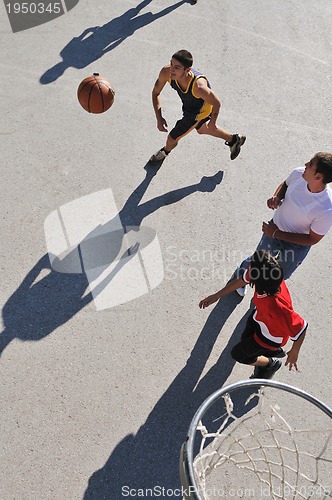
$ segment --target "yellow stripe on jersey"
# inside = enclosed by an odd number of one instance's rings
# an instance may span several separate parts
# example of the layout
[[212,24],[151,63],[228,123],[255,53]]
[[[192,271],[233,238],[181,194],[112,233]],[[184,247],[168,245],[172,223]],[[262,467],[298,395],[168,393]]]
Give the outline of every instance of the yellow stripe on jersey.
[[[207,117],[211,114],[212,110],[212,105],[204,101],[204,103],[199,114],[198,114],[196,118],[198,122],[199,121]],[[192,93],[195,98],[199,98],[195,93],[195,89],[196,83],[199,78],[204,78],[207,82],[207,78],[203,75],[199,75],[195,77],[192,88]]]

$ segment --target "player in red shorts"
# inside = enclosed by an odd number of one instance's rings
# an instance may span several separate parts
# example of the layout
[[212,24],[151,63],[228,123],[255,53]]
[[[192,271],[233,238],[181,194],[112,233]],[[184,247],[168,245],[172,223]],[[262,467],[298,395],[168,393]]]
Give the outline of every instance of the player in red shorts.
[[280,367],[282,363],[276,356],[284,355],[283,347],[290,338],[294,342],[287,356],[286,364],[291,371],[292,367],[298,370],[297,363],[299,352],[307,330],[307,322],[294,311],[289,291],[283,277],[283,273],[281,265],[272,255],[265,251],[258,250],[252,256],[248,270],[244,273],[243,277],[230,281],[224,288],[200,301],[199,308],[205,308],[240,287],[249,284],[255,289],[253,300],[255,308],[248,320],[240,342],[234,346],[231,352],[233,358],[238,362],[255,366],[253,378],[271,378]]

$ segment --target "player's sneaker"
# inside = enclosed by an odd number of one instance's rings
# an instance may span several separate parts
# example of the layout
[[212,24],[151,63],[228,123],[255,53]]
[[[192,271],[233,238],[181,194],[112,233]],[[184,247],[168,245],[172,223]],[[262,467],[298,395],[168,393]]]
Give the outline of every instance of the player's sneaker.
[[255,366],[253,374],[249,377],[251,378],[249,379],[262,378],[260,375],[263,371],[265,367],[257,366]]
[[149,161],[149,162],[154,163],[159,163],[164,161],[167,156],[167,153],[162,149],[156,152],[156,153],[152,155]]
[[243,145],[246,140],[246,136],[240,136],[237,134],[235,134],[236,139],[235,139],[234,143],[230,144],[229,142],[224,143],[229,146],[230,150],[230,156],[231,160],[234,160],[239,154],[241,150],[241,146]]
[[255,367],[254,373],[252,377],[252,378],[256,378],[271,379],[277,371],[281,368],[282,364],[282,363],[279,359],[271,358],[271,364],[267,366],[263,367]]
[[236,289],[236,293],[237,292],[239,296],[244,297],[246,295],[247,291],[247,287],[246,285],[242,287]]

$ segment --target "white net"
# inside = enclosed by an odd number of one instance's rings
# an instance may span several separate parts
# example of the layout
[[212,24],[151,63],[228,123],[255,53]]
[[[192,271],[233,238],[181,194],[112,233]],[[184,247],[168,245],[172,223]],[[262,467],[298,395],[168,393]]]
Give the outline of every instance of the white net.
[[246,387],[231,394],[227,393],[217,400],[201,418],[196,429],[196,442],[194,453],[193,467],[197,491],[202,499],[209,500],[214,498],[297,499],[317,499],[332,498],[332,422],[330,417],[311,402],[295,394],[268,387],[257,387],[249,389]]

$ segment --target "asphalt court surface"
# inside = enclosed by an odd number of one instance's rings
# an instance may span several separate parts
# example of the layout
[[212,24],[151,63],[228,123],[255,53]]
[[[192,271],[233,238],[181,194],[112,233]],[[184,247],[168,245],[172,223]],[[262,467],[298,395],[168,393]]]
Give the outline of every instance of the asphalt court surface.
[[[2,330],[0,334],[1,438],[0,499],[121,499],[129,489],[164,487],[171,490],[179,487],[178,453],[195,410],[208,395],[225,384],[250,377],[251,368],[232,363],[229,352],[242,331],[250,303],[251,292],[241,301],[233,294],[213,308],[200,311],[198,300],[222,287],[239,261],[253,250],[261,235],[261,223],[272,215],[265,202],[293,168],[301,166],[318,151],[331,151],[331,41],[332,3],[328,0],[309,1],[199,0],[196,5],[172,0],[92,2],[82,0],[73,8],[53,21],[13,34],[3,3],[0,22],[2,67],[0,130],[2,155],[1,238],[1,286]],[[232,162],[223,141],[193,133],[183,139],[156,173],[146,166],[150,156],[164,144],[165,136],[157,130],[150,95],[160,68],[182,47],[192,51],[195,67],[205,72],[223,103],[218,123],[228,130],[248,136],[239,158]],[[318,244],[289,281],[295,309],[309,321],[309,331],[301,352],[298,373],[279,370],[276,379],[300,387],[332,406],[330,349],[328,338],[331,332],[331,233]],[[75,93],[81,80],[96,71],[110,80],[116,92],[114,106],[102,115],[89,115],[78,104]],[[181,102],[171,88],[165,88],[161,99],[169,129],[181,113]],[[115,241],[108,261],[104,247]]]

